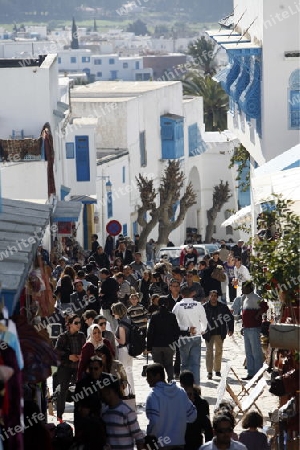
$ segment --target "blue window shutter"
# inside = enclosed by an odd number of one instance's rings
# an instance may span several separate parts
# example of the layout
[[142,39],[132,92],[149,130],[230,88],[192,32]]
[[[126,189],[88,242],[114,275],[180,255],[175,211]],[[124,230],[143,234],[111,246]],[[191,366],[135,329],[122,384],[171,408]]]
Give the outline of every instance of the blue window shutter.
[[71,143],[67,143],[65,144],[66,150],[66,159],[74,159],[74,143],[70,142]]
[[136,236],[134,235],[138,234],[138,224],[136,220],[135,222],[133,222],[132,226],[133,232],[133,236]]
[[166,116],[161,116],[160,122],[161,124],[162,155],[162,159],[176,159],[180,158],[184,156],[184,127],[183,118],[178,116],[174,118]]
[[300,90],[290,90],[289,108],[290,110],[290,129],[295,129],[299,130],[300,128]]
[[76,158],[76,171],[77,181],[90,181],[90,172],[89,149],[89,143],[88,136],[75,136]]
[[123,236],[126,237],[128,233],[128,231],[127,224],[123,224]]
[[112,192],[107,192],[107,218],[111,218],[113,215],[113,199]]
[[163,122],[161,128],[161,136],[163,140],[173,140],[174,138],[174,123],[172,122]]
[[199,155],[205,152],[206,148],[205,142],[203,140],[197,123],[194,123],[188,127],[189,148],[189,156],[193,157],[191,156]]
[[[238,189],[238,203],[239,209],[244,207],[250,205],[251,201],[250,200],[250,190],[249,188],[245,191],[242,190],[242,187],[239,186]],[[250,169],[250,163],[248,163],[246,167],[242,170],[241,176],[240,183],[242,183],[246,181],[246,176]]]

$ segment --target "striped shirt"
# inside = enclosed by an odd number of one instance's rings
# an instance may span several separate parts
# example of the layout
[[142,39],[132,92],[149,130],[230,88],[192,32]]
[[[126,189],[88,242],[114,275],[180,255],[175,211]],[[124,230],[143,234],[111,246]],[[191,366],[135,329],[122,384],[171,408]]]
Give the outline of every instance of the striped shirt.
[[144,434],[141,430],[138,423],[136,412],[131,409],[127,404],[122,401],[115,407],[109,407],[103,414],[102,418],[106,425],[107,441],[111,448],[111,450],[134,450],[134,443],[144,442]]
[[131,318],[132,323],[136,325],[140,328],[147,328],[147,318],[147,314],[148,312],[144,306],[140,303],[139,303],[135,306],[130,306],[127,311],[127,315]]

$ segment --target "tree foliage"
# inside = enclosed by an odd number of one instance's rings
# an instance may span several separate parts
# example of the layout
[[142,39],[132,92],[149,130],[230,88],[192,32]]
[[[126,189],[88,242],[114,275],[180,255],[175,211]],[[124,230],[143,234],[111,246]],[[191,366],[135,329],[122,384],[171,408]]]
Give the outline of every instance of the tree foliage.
[[[300,217],[291,210],[291,206],[293,202],[274,196],[275,204],[275,209],[269,212],[265,212],[260,215],[258,219],[258,234],[253,241],[253,250],[251,258],[251,272],[253,280],[256,286],[260,291],[262,296],[269,299],[278,300],[279,294],[283,292],[287,301],[299,301],[299,283],[300,221]],[[276,229],[275,235],[270,236],[270,231],[272,227]],[[263,235],[261,230],[266,231]]]
[[[139,244],[140,248],[144,250],[149,234],[158,223],[158,246],[166,244],[170,233],[182,223],[189,208],[196,203],[196,195],[190,182],[183,191],[185,178],[183,171],[181,170],[179,161],[171,160],[166,167],[162,175],[159,188],[155,190],[152,180],[141,174],[136,178],[138,187],[140,194],[141,204],[138,208],[138,213],[137,222],[142,228],[140,235]],[[175,219],[175,209],[178,204],[179,208],[178,213]],[[149,220],[145,217],[149,214]],[[159,198],[159,205],[156,203]]]
[[206,229],[205,242],[211,242],[212,237],[213,233],[214,224],[218,214],[222,208],[228,201],[232,195],[230,192],[229,184],[227,180],[225,184],[224,184],[222,179],[219,184],[214,186],[213,191],[213,198],[212,207],[207,211],[207,215],[208,223]]
[[204,77],[198,72],[191,71],[187,74],[182,82],[183,84],[183,91],[185,95],[199,96],[203,97],[204,111],[204,119],[206,131],[222,131],[227,129],[227,121],[228,99],[227,95],[220,85],[209,76]]
[[134,22],[128,25],[127,30],[128,32],[132,32],[136,35],[138,36],[143,35],[148,35],[150,34],[145,23],[139,19]]
[[228,167],[229,169],[234,167],[234,166],[237,162],[237,174],[236,181],[239,181],[238,185],[241,189],[241,190],[245,192],[246,191],[250,188],[250,170],[246,172],[246,176],[245,181],[241,181],[242,177],[242,174],[243,170],[249,166],[250,156],[250,155],[246,148],[241,144],[239,146],[234,149],[234,153],[230,159],[230,164]]
[[188,49],[188,54],[194,58],[194,62],[197,67],[204,75],[204,76],[208,75],[213,76],[216,72],[217,66],[217,62],[216,58],[218,51],[214,42],[210,39],[208,39],[203,36],[201,38],[189,44]]

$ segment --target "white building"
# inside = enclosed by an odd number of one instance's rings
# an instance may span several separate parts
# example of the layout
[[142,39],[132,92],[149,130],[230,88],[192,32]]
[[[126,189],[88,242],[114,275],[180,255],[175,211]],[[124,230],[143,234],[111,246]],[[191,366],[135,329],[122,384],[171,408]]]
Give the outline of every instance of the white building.
[[108,54],[102,55],[92,54],[91,50],[73,49],[69,49],[67,50],[63,50],[58,53],[58,66],[60,72],[80,73],[85,72],[87,75],[90,81],[100,80],[101,81],[118,80],[116,79],[127,81],[140,81],[149,80],[152,76],[153,72],[151,68],[143,69],[143,58],[138,56],[132,57],[120,57],[116,54]]
[[[33,201],[41,204],[50,203],[58,206],[54,211],[53,222],[77,222],[79,236],[87,242],[94,229],[93,224],[94,214],[92,206],[96,199],[85,197],[96,194],[94,140],[95,120],[83,118],[70,122],[69,98],[69,80],[65,78],[58,79],[57,55],[50,54],[37,60],[9,59],[0,60],[0,114],[2,118],[0,125],[0,163],[2,196],[8,198]],[[90,147],[91,167],[94,171],[88,181],[77,176],[77,168],[74,160],[68,161],[72,152],[79,161],[82,151],[86,151],[86,141]],[[47,122],[52,134],[54,154],[53,169],[51,162],[51,157],[47,159],[48,152],[41,135],[42,129]],[[79,202],[84,204],[82,217],[77,202],[72,203],[62,202],[68,193],[74,196],[86,196]]]
[[[159,186],[161,173],[169,159],[180,159],[186,178],[186,183],[191,181],[197,194],[197,204],[190,209],[183,226],[175,230],[170,236],[173,242],[180,244],[184,241],[187,227],[196,228],[204,238],[207,221],[206,214],[212,203],[213,186],[219,184],[221,180],[228,181],[233,195],[218,216],[216,223],[216,236],[236,239],[238,234],[229,228],[220,235],[220,225],[227,216],[226,209],[237,209],[238,193],[235,188],[235,172],[228,170],[230,155],[237,142],[230,133],[205,133],[203,121],[203,106],[201,98],[183,98],[181,82],[145,82],[141,83],[119,82],[97,82],[86,86],[77,86],[71,91],[72,111],[75,116],[96,117],[98,121],[96,132],[97,170],[97,185],[98,213],[100,220],[96,229],[102,241],[106,240],[105,226],[110,219],[118,220],[122,225],[124,234],[131,236],[139,231],[137,221],[137,207],[140,202],[136,181],[137,174],[142,173],[154,179],[155,187]],[[174,131],[172,140],[164,139],[170,128]],[[157,230],[153,230],[153,238],[157,238]],[[106,192],[107,187],[111,188],[111,194]]]
[[236,136],[251,154],[254,163],[260,165],[299,143],[300,116],[300,72],[299,65],[300,5],[292,0],[234,0],[234,30],[209,31],[209,35],[226,50],[231,64],[216,77],[230,96],[230,111],[228,115],[228,127]]

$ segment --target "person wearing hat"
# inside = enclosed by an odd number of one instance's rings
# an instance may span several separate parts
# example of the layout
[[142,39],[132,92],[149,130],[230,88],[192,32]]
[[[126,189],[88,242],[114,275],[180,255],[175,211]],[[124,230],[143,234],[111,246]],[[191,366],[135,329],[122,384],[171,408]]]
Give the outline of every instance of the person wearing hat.
[[233,253],[234,257],[240,257],[242,256],[244,241],[241,239],[239,239],[237,244],[233,246],[231,250]]
[[175,315],[168,311],[169,302],[167,297],[160,297],[158,302],[159,306],[159,310],[151,316],[147,333],[147,351],[152,352],[153,362],[162,364],[166,371],[169,382],[174,378],[173,363],[173,359],[175,351],[172,347],[175,347],[175,342],[178,341],[180,334],[180,330]]

